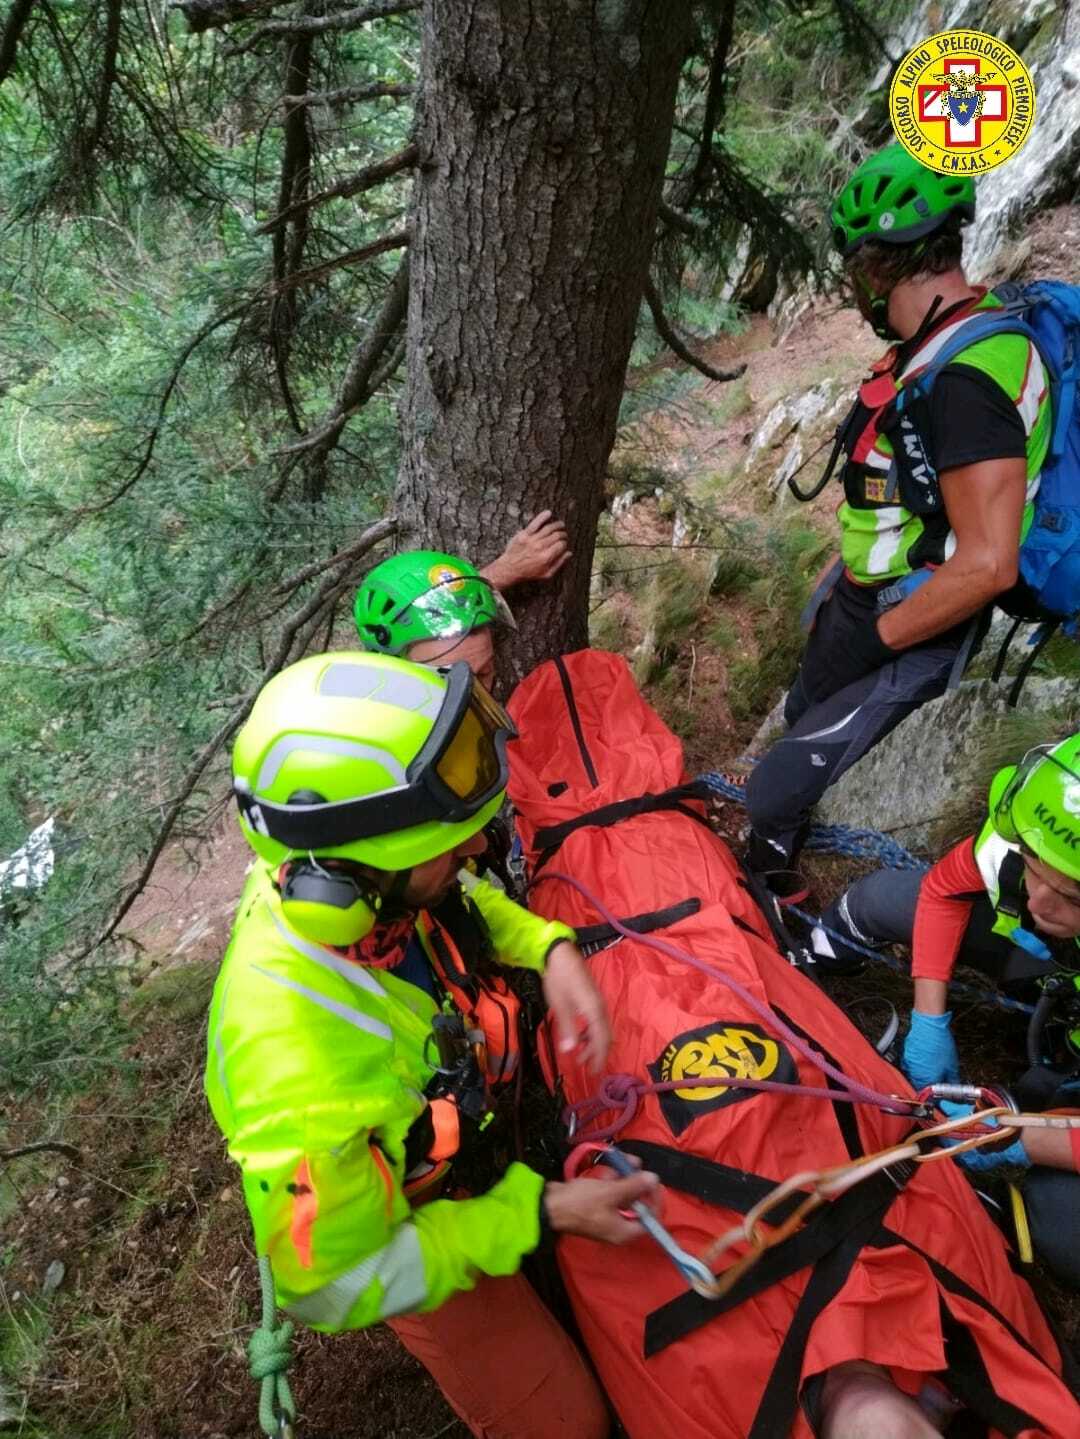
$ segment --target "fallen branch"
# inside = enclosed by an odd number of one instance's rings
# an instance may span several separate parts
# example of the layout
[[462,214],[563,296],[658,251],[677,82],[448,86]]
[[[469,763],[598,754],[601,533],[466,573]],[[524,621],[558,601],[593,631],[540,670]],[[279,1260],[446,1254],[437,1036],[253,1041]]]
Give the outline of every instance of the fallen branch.
[[[179,790],[167,809],[144,864],[111,918],[97,936],[69,960],[70,965],[79,963],[111,937],[149,881],[158,860],[187,802],[214,757],[244,723],[261,689],[284,665],[296,640],[300,639],[299,649],[303,651],[305,640],[317,625],[320,612],[327,603],[335,600],[350,580],[349,574],[341,575],[337,564],[335,570],[283,627],[275,650],[255,684],[242,696],[236,708],[197,754],[182,779]],[[349,550],[348,559],[353,560],[386,537],[396,525],[396,518],[390,517],[370,526]]]
[[348,198],[374,187],[398,173],[415,165],[420,154],[417,144],[410,144],[398,152],[325,189],[288,206],[253,231],[256,236],[271,233],[296,216],[301,210],[305,211],[333,199]]
[[78,1148],[68,1143],[57,1141],[41,1141],[14,1148],[0,1151],[0,1162],[6,1161],[41,1152],[57,1152],[74,1161],[81,1162],[82,1154]]
[[730,370],[717,369],[695,354],[680,337],[664,313],[659,295],[651,278],[647,276],[643,293],[652,315],[658,334],[676,355],[711,380],[719,382],[729,382],[741,376],[746,371],[746,364],[742,363]]

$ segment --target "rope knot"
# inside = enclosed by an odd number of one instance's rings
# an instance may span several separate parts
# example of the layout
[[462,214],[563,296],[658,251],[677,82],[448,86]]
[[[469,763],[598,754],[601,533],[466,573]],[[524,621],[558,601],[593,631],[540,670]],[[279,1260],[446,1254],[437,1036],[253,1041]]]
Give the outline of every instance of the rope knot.
[[291,1321],[286,1321],[273,1330],[262,1327],[256,1328],[250,1337],[247,1348],[250,1372],[253,1379],[260,1380],[285,1372],[291,1363],[292,1355],[292,1339],[294,1327]]
[[605,1107],[615,1109],[637,1100],[640,1082],[635,1076],[624,1074],[612,1074],[604,1077],[598,1089],[597,1098],[602,1101]]

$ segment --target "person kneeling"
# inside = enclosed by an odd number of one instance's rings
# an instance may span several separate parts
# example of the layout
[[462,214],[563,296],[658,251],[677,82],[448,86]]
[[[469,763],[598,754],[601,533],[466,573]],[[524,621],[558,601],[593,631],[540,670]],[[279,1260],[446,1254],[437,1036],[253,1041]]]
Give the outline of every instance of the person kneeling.
[[[955,846],[925,874],[884,870],[862,877],[823,913],[811,943],[823,972],[850,972],[862,964],[861,949],[897,944],[911,946],[914,1003],[900,1067],[916,1089],[960,1081],[960,1067],[948,1002],[948,985],[958,961],[982,970],[1009,996],[1039,1005],[1039,1023],[1028,1025],[1028,1071],[1018,1083],[1020,1098],[1027,1107],[1065,1109],[1080,1107],[1080,1067],[1072,1035],[1077,1025],[1058,1024],[1058,1053],[1047,1053],[1042,1017],[1058,995],[1067,1006],[1076,1005],[1080,972],[1080,734],[1055,745],[1041,745],[995,776],[989,792],[989,816],[981,832]],[[972,1151],[958,1159],[976,1173],[1011,1165],[1031,1169],[1023,1189],[1035,1246],[1061,1280],[1080,1288],[1080,1132],[1030,1131],[1001,1152]]]

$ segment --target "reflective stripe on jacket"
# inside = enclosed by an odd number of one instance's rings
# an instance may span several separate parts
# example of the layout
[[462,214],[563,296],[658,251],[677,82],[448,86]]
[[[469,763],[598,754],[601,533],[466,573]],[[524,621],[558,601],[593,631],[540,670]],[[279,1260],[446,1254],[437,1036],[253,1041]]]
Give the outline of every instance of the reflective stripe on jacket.
[[[324,1331],[363,1327],[400,1313],[435,1308],[455,1291],[473,1287],[475,1273],[511,1274],[538,1242],[541,1176],[516,1163],[486,1194],[467,1200],[436,1200],[413,1211],[403,1192],[406,1134],[427,1103],[423,1092],[433,1072],[427,1043],[436,1006],[429,994],[388,972],[374,971],[305,938],[286,924],[270,874],[258,865],[245,888],[211,1003],[205,1087],[212,1110],[240,1167],[258,1253],[270,1256],[279,1303],[295,1317]],[[499,960],[540,970],[550,945],[574,931],[529,915],[490,886],[478,883],[472,895],[489,927]]]

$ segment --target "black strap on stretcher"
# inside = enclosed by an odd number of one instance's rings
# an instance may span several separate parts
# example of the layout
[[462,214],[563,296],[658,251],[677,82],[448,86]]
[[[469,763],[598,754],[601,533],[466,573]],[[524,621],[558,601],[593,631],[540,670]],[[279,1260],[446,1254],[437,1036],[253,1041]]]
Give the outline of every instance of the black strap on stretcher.
[[[811,1273],[783,1341],[746,1439],[770,1439],[790,1431],[798,1407],[805,1350],[814,1322],[844,1285],[862,1249],[903,1245],[922,1257],[942,1290],[980,1306],[1027,1352],[1044,1364],[1042,1357],[995,1306],[952,1271],[882,1221],[916,1169],[911,1161],[903,1161],[859,1184],[818,1211],[800,1231],[765,1253],[724,1298],[714,1302],[689,1291],[651,1312],[645,1319],[644,1356],[648,1358],[788,1276],[810,1267]],[[620,1148],[639,1157],[668,1186],[743,1215],[775,1187],[774,1181],[656,1143],[621,1138]],[[940,1378],[985,1423],[1009,1437],[1038,1426],[1037,1421],[995,1394],[971,1331],[942,1308],[947,1366]],[[1070,1351],[1060,1345],[1063,1383],[1080,1398],[1080,1376]],[[804,1196],[795,1193],[772,1213],[775,1223],[787,1218]]]
[[[691,896],[679,902],[657,910],[619,918],[622,926],[638,934],[646,934],[678,923],[701,909],[701,899]],[[593,925],[575,927],[578,947],[588,954],[620,938],[620,932],[607,922]]]
[[692,781],[658,793],[647,793],[587,810],[559,824],[537,829],[533,842],[541,853],[536,866],[537,870],[551,858],[565,840],[576,831],[588,827],[608,827],[638,815],[669,810],[677,811],[711,829],[706,818],[688,806],[686,800],[706,801],[713,792],[702,781]]

